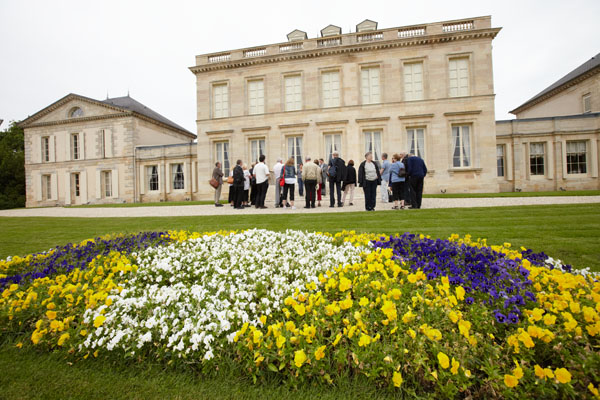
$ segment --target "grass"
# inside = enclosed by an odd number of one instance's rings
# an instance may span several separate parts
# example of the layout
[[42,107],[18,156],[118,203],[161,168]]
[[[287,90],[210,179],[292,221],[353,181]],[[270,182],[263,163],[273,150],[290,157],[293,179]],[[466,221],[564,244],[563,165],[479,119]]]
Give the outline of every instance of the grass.
[[[224,229],[244,229],[254,227],[282,230],[290,228],[314,231],[339,231],[344,229],[387,233],[416,232],[443,238],[455,233],[488,238],[489,243],[511,242],[515,246],[524,246],[559,258],[579,268],[588,266],[600,272],[600,204],[583,204],[460,209],[413,210],[402,212],[395,211],[317,214],[238,215],[211,217],[88,218],[0,218],[0,258],[45,250],[53,246],[113,232],[136,232],[144,230],[186,229],[200,231]],[[268,382],[256,385],[236,372],[222,370],[210,376],[200,375],[192,370],[173,370],[148,362],[137,364],[94,359],[72,362],[64,352],[44,352],[28,346],[18,350],[11,338],[3,337],[0,346],[0,398],[13,399],[102,399],[109,398],[148,399],[254,399],[273,398],[296,399],[375,399],[392,396],[390,392],[376,389],[360,378],[348,378],[335,388],[304,384],[293,390],[276,382]]]
[[600,196],[600,190],[581,190],[579,191],[552,191],[530,192],[511,192],[489,193],[457,193],[435,194],[426,194],[422,197],[429,198],[486,198],[503,197],[501,198],[510,197],[540,197],[583,196]]

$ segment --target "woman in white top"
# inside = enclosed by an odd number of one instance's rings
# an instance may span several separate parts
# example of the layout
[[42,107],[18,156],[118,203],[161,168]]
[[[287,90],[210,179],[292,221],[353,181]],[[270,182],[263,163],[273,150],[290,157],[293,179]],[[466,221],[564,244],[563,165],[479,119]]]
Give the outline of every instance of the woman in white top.
[[242,201],[242,207],[248,207],[249,194],[250,184],[250,173],[246,164],[243,165],[244,179],[244,193]]
[[294,197],[295,185],[298,179],[296,171],[294,164],[294,158],[289,158],[284,167],[283,166],[284,180],[284,184],[282,198],[282,203],[284,208],[289,206],[287,203],[287,196],[289,192],[291,208],[296,209],[294,205]]

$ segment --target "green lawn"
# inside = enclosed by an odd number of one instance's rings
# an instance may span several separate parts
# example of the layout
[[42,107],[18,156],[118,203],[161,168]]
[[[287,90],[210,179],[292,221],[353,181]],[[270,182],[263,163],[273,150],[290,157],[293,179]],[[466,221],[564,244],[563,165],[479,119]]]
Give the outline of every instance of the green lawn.
[[[212,217],[92,218],[0,218],[0,258],[44,250],[53,246],[113,232],[135,232],[145,230],[185,229],[201,231],[258,227],[278,230],[293,229],[330,231],[351,230],[388,233],[416,232],[443,238],[453,233],[464,234],[488,238],[490,243],[510,242],[515,246],[524,246],[559,258],[579,268],[589,266],[595,271],[600,271],[600,204],[448,209],[318,214],[236,215]],[[87,360],[74,362],[62,352],[47,353],[27,346],[21,350],[16,349],[12,338],[0,337],[0,398],[13,399],[91,399],[120,398],[143,399],[256,399],[273,398],[296,399],[373,399],[390,397],[393,393],[375,388],[361,379],[348,378],[338,387],[333,388],[304,384],[295,390],[274,381],[254,385],[239,373],[223,369],[212,376],[200,375],[192,370],[174,370],[147,362],[136,365],[127,365],[106,360]]]
[[531,192],[512,192],[490,193],[462,193],[428,194],[422,196],[428,198],[482,198],[505,197],[531,197],[576,196],[600,196],[600,190],[582,190],[580,191],[553,191]]

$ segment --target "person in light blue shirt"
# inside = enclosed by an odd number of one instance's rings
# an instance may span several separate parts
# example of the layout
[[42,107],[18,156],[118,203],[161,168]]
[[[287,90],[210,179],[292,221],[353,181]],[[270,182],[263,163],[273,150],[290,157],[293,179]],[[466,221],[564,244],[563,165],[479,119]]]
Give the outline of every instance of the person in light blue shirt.
[[381,176],[381,199],[384,204],[389,202],[389,195],[388,190],[390,179],[390,169],[392,164],[388,161],[388,157],[387,153],[382,153],[382,163],[380,172]]
[[394,154],[392,157],[392,162],[390,166],[390,171],[389,173],[392,190],[393,195],[394,205],[391,209],[405,209],[405,198],[404,194],[406,182],[406,174],[405,165],[401,161],[403,156],[399,154]]

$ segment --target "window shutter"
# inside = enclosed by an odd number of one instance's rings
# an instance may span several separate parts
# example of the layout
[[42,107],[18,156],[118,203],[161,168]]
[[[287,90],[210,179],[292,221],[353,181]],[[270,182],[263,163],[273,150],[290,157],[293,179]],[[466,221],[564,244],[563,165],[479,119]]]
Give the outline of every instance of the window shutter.
[[105,156],[106,158],[113,157],[113,144],[112,131],[109,129],[105,129],[104,139],[105,141],[104,145],[105,151]]
[[[171,193],[172,182],[173,176],[173,164],[166,163],[166,173],[165,175],[166,177],[165,187],[166,193]],[[165,167],[161,167],[161,169]]]
[[468,59],[459,59],[457,64],[458,66],[458,88],[459,96],[469,96],[469,78]]
[[111,175],[112,193],[112,197],[115,198],[119,198],[119,172],[118,168],[114,168],[116,169],[113,169]]
[[42,151],[43,147],[42,144],[42,140],[43,140],[41,136],[32,136],[31,141],[31,162],[36,163],[41,163],[43,159]]
[[[70,206],[71,202],[71,175],[68,171],[64,174],[65,180],[65,204]],[[52,179],[52,183],[53,189],[55,184],[54,173],[53,175]],[[53,196],[54,199],[54,193],[52,196]]]
[[188,172],[190,167],[190,163],[188,162],[184,162],[184,167],[183,171],[184,177],[184,189],[186,192],[186,193],[190,191],[189,179]]
[[85,160],[85,143],[86,145],[85,138],[85,132],[81,132],[79,136],[80,140],[79,147],[80,145],[80,160]]
[[71,137],[70,133],[66,133],[64,136],[65,140],[65,148],[64,146],[65,154],[65,161],[67,161],[71,160]]
[[95,195],[96,199],[101,199],[102,197],[102,181],[101,183],[102,175],[102,171],[98,169],[96,171],[95,185],[95,189],[96,193]]
[[81,203],[85,205],[88,201],[88,196],[87,175],[87,170],[83,170],[80,174],[80,195]]
[[58,200],[58,177],[57,173],[53,173],[52,175],[51,173],[51,200]]
[[56,143],[56,138],[54,135],[49,137],[49,142],[48,140],[49,146],[49,162],[54,162],[56,161],[55,152]]
[[43,188],[42,181],[43,177],[41,174],[37,173],[34,176],[35,197],[36,202],[37,201],[42,201],[42,186]]
[[145,185],[146,181],[145,168],[143,165],[140,165],[139,171],[139,177],[138,181],[139,189],[140,194],[145,194]]

